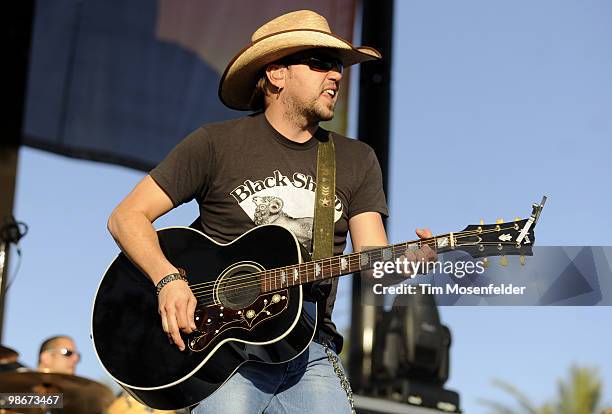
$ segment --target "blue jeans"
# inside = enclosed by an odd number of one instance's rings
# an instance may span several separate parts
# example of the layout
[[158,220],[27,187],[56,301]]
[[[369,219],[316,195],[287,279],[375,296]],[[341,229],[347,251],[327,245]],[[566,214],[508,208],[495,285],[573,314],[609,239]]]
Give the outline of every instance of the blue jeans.
[[[331,413],[348,414],[352,412],[347,393],[340,384],[344,371],[334,351],[312,341],[307,350],[295,359],[283,364],[246,363],[218,390],[192,410],[192,414],[214,414],[218,413],[239,414],[281,414],[297,414],[301,413],[316,414],[327,414]],[[337,375],[331,360],[334,356],[337,360]]]

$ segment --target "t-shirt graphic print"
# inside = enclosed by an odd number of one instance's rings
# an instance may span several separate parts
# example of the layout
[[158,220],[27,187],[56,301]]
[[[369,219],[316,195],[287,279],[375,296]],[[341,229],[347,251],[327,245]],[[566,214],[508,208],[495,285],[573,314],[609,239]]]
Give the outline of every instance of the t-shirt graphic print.
[[[272,174],[262,180],[253,181],[247,180],[242,184],[231,191],[230,194],[243,210],[253,221],[256,226],[267,224],[280,225],[293,233],[299,241],[307,250],[311,250],[315,195],[316,191],[316,179],[310,175],[300,172],[296,172],[290,176],[285,176],[278,170],[274,170]],[[341,219],[343,207],[341,200],[336,195],[334,210],[334,221],[336,222]]]

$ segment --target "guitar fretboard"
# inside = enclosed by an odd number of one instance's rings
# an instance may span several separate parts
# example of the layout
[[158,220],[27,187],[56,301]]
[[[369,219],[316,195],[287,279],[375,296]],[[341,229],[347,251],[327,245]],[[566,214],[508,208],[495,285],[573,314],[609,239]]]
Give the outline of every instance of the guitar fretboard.
[[427,245],[439,253],[451,250],[454,246],[457,233],[447,233],[439,236],[370,249],[364,251],[307,262],[290,266],[263,271],[260,273],[262,290],[266,292],[341,276],[355,272],[372,269],[377,261],[392,261],[405,254],[407,250],[415,250]]

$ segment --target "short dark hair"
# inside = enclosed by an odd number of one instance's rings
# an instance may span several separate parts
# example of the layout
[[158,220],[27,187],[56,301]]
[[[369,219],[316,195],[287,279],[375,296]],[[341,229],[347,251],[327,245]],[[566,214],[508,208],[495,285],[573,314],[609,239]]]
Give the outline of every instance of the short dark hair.
[[265,97],[268,89],[270,85],[267,75],[264,70],[261,75],[255,84],[255,86],[249,102],[250,109],[254,111],[263,111],[265,108]]

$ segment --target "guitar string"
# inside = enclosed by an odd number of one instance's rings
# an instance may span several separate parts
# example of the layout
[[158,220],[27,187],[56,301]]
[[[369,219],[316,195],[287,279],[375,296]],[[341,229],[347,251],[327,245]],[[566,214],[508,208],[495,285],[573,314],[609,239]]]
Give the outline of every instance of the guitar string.
[[[266,271],[250,274],[242,279],[248,281],[230,285],[232,288],[245,288],[263,285],[265,290],[266,285],[269,284],[271,290],[277,290],[276,282],[281,282],[278,278],[278,275],[272,274],[268,277],[262,278],[253,275],[265,274]],[[198,298],[204,298],[208,296],[214,296],[214,289],[207,289],[201,287],[195,290],[194,295]],[[480,242],[479,245],[511,245],[515,246],[515,243],[509,242]],[[349,268],[361,261],[358,253],[349,258]],[[380,258],[380,254],[385,254],[379,250],[370,250],[370,258],[372,261]],[[325,271],[330,269],[339,268],[337,264],[330,263],[328,264],[322,264],[321,269]],[[423,244],[429,244],[435,241],[432,239],[425,239]],[[396,246],[391,247],[396,251],[399,249],[403,249],[403,245]],[[312,262],[307,262],[309,263],[301,264],[301,266],[314,263]],[[249,295],[249,292],[244,292],[244,295]],[[272,282],[276,285],[272,289]],[[499,230],[492,230],[491,232],[495,232]],[[282,282],[280,289],[283,289]],[[332,256],[329,261],[334,259]],[[295,265],[286,267],[295,267]],[[458,236],[461,237],[469,237],[467,236]],[[277,273],[276,269],[273,273]],[[405,244],[411,244],[410,242]]]
[[[210,291],[203,294],[196,295],[198,302],[198,306],[222,305],[222,303],[214,299],[214,291]],[[236,295],[232,296],[236,302],[240,302],[242,298],[243,299],[247,299],[253,296],[247,292],[241,292]],[[267,292],[272,292],[275,290],[282,290],[290,288],[290,286],[284,286],[286,287],[275,288]],[[484,244],[491,245],[497,245],[500,243],[491,242],[487,242]],[[258,296],[261,294],[258,290],[257,295]],[[504,244],[509,244],[507,243],[501,243]]]
[[[221,304],[214,299],[214,290],[209,290],[205,292],[195,295],[198,300],[199,305],[200,303],[206,306],[216,304]],[[239,292],[237,295],[233,296],[237,301],[241,298],[247,298],[253,296],[248,292]],[[486,242],[481,244],[494,245],[496,246],[500,244],[495,242]],[[291,286],[284,286],[286,287],[275,288],[270,291],[286,289]],[[201,301],[205,300],[206,298],[213,299],[212,302],[201,303]],[[260,284],[258,282],[252,285],[255,286]],[[511,244],[513,243],[508,243],[504,242],[503,244]]]
[[[264,283],[256,282],[258,283],[251,283],[250,286],[246,283],[242,283],[241,292],[235,292],[231,295],[237,300],[242,297],[248,297],[252,296],[252,292],[249,292],[248,287],[259,287]],[[267,286],[263,286],[263,292],[268,292],[285,288],[289,288],[291,286],[287,284],[283,285],[279,282],[280,286],[276,285],[272,286],[272,283],[269,284],[269,290]],[[194,295],[198,298],[202,298],[213,297],[217,289],[209,289],[202,292],[200,292]],[[500,243],[486,243],[486,245],[493,245],[497,246]],[[256,293],[260,293],[262,291],[258,288]],[[229,286],[230,291],[233,286]],[[354,264],[357,265],[357,263],[352,263],[351,266]],[[234,288],[235,290],[239,288]]]
[[[294,264],[274,269],[260,271],[251,273],[243,278],[251,280],[257,278],[260,280],[259,276],[266,273],[284,271],[290,270],[290,267],[294,269],[298,266],[302,266],[311,265],[317,261],[310,261],[299,264]],[[479,230],[454,233],[455,239],[466,237],[470,237],[475,234],[479,234],[496,232],[514,229],[514,225],[512,228],[505,228],[498,230],[497,229],[478,231]],[[387,248],[393,246],[394,249],[401,248],[408,245],[420,243],[422,245],[428,245],[432,244],[434,245],[438,243],[437,239],[443,238],[440,235],[439,237],[419,240],[412,242],[401,243],[394,245],[387,246]],[[359,256],[364,253],[372,253],[381,249],[373,249],[368,251],[351,253],[343,257],[349,257],[351,261],[354,257],[350,256]],[[196,291],[205,285],[214,285],[218,281],[212,281],[191,285],[192,288],[197,286]],[[340,256],[334,256],[323,260],[334,259],[338,260]],[[272,276],[266,279],[271,279],[276,276]],[[384,250],[386,248],[380,248]]]
[[[290,265],[273,269],[254,272],[242,277],[232,279],[232,281],[241,280],[246,281],[242,283],[233,283],[231,287],[243,287],[248,286],[251,282],[258,286],[262,282],[272,281],[278,279],[278,275],[271,274],[284,271],[288,273],[289,269],[296,269],[303,266],[313,266],[318,262],[330,260],[338,260],[340,256],[333,256],[329,258],[297,264]],[[367,253],[371,256],[376,253],[387,248],[391,248],[395,251],[411,244],[430,245],[434,245],[438,244],[441,237],[434,238],[424,239],[412,242],[401,243],[377,249],[361,252],[356,252],[343,256],[350,261],[356,260],[360,262],[362,254]],[[453,233],[454,239],[458,239],[470,237],[481,234],[499,232],[512,229],[513,231],[514,227],[478,231],[479,230]],[[216,284],[217,280],[195,284],[190,286],[193,292],[202,292],[202,290]],[[327,270],[335,265],[321,263],[321,270]],[[271,275],[263,278],[259,276],[267,274]],[[510,244],[515,245],[515,243],[508,243],[504,242],[501,244]],[[500,243],[494,241],[495,246]],[[297,271],[305,271],[301,269]]]
[[[325,261],[330,262],[333,260],[338,260],[338,256],[331,257],[317,261],[310,261],[305,263],[297,264],[251,273],[240,278],[231,279],[232,282],[238,281],[240,283],[231,283],[233,288],[254,286],[262,284],[265,285],[269,282],[270,286],[277,278],[280,282],[280,273],[285,272],[287,276],[291,273],[290,270],[295,270],[308,273],[315,269],[316,264],[319,264],[321,271],[326,271],[338,266],[331,263],[324,263]],[[217,283],[216,279],[215,281],[206,282],[199,284],[191,285],[193,293],[199,293],[208,289],[212,285]],[[349,268],[360,262],[361,258],[359,252],[344,256],[347,260]],[[388,246],[393,248],[394,254],[398,251],[405,251],[402,246]],[[432,240],[421,243],[421,245],[426,245],[435,244],[436,242]],[[378,250],[370,250],[369,254],[372,258]],[[313,274],[313,282],[317,278]],[[312,269],[308,269],[308,266],[312,266]]]
[[[276,281],[281,282],[278,273],[284,270],[286,271],[290,268],[298,270],[296,268],[306,266],[306,269],[299,269],[298,272],[303,271],[308,272],[308,265],[314,266],[316,262],[309,262],[282,267],[272,270],[267,270],[251,273],[240,278],[231,279],[231,282],[239,280],[239,283],[231,283],[232,288],[241,288],[252,287],[261,285],[265,286],[269,284],[271,288],[273,281],[276,289]],[[191,286],[194,294],[209,291],[217,282],[217,280],[198,284]],[[344,256],[349,258],[350,266],[356,261],[360,263],[362,251]],[[384,248],[367,251],[371,257],[369,261],[375,261],[371,259],[380,259],[379,255]],[[501,244],[506,245],[515,245],[515,243],[509,242],[479,242],[480,245],[497,245]],[[338,267],[332,263],[325,264],[320,262],[322,272]],[[409,242],[391,246],[395,254],[399,248],[403,250],[404,245],[408,245],[413,243]],[[421,245],[437,244],[435,238],[421,240]],[[509,229],[504,229],[486,231],[487,233],[496,232]],[[322,260],[326,260],[338,260],[337,256]],[[472,236],[459,235],[456,239],[463,238]],[[484,231],[475,233],[480,234],[486,233]],[[313,281],[317,280],[315,275]],[[266,275],[262,278],[259,276]],[[307,280],[305,283],[311,282]]]

